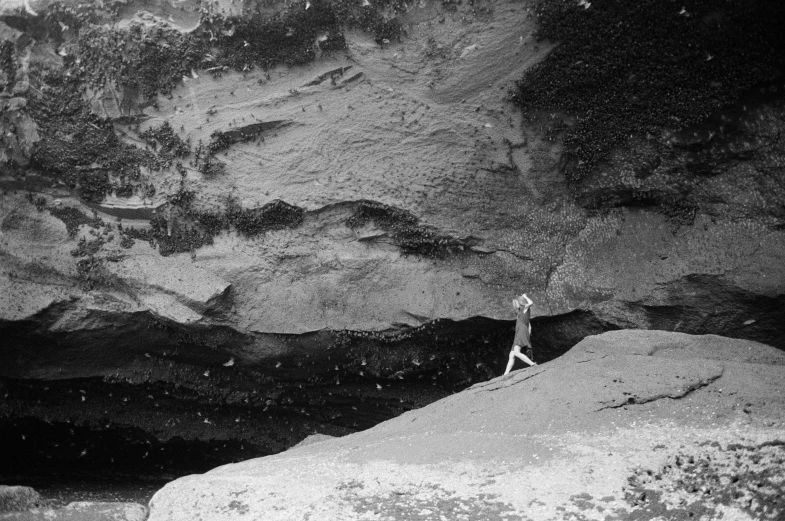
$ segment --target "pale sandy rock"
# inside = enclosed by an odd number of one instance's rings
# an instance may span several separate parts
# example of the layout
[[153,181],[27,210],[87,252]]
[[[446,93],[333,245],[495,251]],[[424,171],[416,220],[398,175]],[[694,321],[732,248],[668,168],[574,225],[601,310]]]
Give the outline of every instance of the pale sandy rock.
[[335,438],[336,437],[323,434],[313,434],[304,439],[299,443],[291,448],[293,449],[327,441]]
[[144,293],[154,292],[170,296],[184,305],[199,311],[204,311],[221,299],[231,284],[210,272],[197,267],[185,256],[162,257],[156,253],[146,254],[140,253],[126,257],[118,262],[107,263],[106,270],[122,279],[134,288]]
[[[785,434],[785,371],[782,366],[696,358],[714,345],[737,342],[728,339],[630,331],[588,338],[574,355],[490,381],[357,434],[298,448],[278,455],[220,467],[206,474],[185,477],[168,484],[151,499],[151,520],[189,520],[208,515],[214,520],[235,519],[242,515],[271,519],[505,519],[654,519],[665,512],[692,511],[739,520],[754,519],[761,513],[747,499],[761,500],[752,481],[776,471],[785,449],[779,441]],[[642,356],[667,342],[669,351],[686,350],[691,357]],[[702,467],[728,479],[705,492]],[[759,360],[756,350],[768,356],[765,346],[738,343],[751,360]],[[773,494],[767,508],[775,514],[785,507]],[[780,486],[774,477],[764,495]]]
[[72,300],[82,294],[68,279],[73,273],[71,266],[73,259],[68,252],[70,247],[65,227],[62,222],[45,212],[39,212],[21,194],[14,197],[5,197],[0,210],[0,277],[4,290],[0,292],[0,312],[5,319],[18,320],[29,318],[55,304]]
[[58,303],[67,302],[77,297],[79,292],[71,288],[52,285],[31,284],[27,281],[17,281],[3,275],[0,279],[4,289],[0,294],[0,307],[3,311],[3,317],[7,320],[19,320],[30,319],[40,312]]
[[785,355],[783,351],[761,343],[747,340],[729,338],[716,335],[704,335],[698,336],[681,333],[653,330],[635,332],[636,336],[631,336],[625,331],[613,331],[597,336],[588,337],[575,346],[565,357],[575,357],[619,354],[620,353],[677,359],[701,359],[740,363],[757,364],[785,365]]
[[137,295],[143,305],[157,316],[166,318],[176,323],[185,324],[195,323],[201,319],[202,315],[196,312],[189,307],[180,303],[176,297],[162,293]]

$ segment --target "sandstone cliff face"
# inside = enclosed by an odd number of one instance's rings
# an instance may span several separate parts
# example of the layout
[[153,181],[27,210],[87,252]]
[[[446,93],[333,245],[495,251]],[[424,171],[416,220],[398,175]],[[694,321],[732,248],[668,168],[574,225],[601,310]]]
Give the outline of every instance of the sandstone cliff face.
[[[133,414],[112,409],[116,426],[140,426],[156,439],[244,440],[261,453],[282,449],[314,430],[338,434],[369,425],[501,371],[512,333],[510,298],[525,290],[535,299],[535,341],[543,359],[559,356],[587,334],[626,327],[729,335],[784,347],[785,246],[781,80],[777,78],[729,104],[698,126],[663,128],[660,133],[631,137],[589,175],[568,184],[563,146],[538,118],[523,117],[507,95],[527,70],[546,59],[556,43],[535,40],[536,18],[527,5],[516,2],[347,5],[337,1],[296,7],[256,2],[108,3],[96,9],[34,1],[7,6],[0,30],[2,203],[0,207],[0,325],[3,337],[0,370],[13,400],[3,411],[6,422],[18,422],[29,397],[48,392],[24,380],[54,381],[73,392],[73,407],[45,402],[30,415],[57,422],[82,421],[98,429],[94,406],[78,399],[81,379],[87,379],[104,402],[121,385],[132,399],[148,400]],[[277,429],[258,419],[242,433],[236,432],[238,413],[248,410],[274,412],[293,425]],[[181,405],[194,416],[180,427],[138,417],[166,406],[174,416]],[[256,42],[256,22],[280,39]],[[233,405],[209,417],[194,414],[221,403]]]

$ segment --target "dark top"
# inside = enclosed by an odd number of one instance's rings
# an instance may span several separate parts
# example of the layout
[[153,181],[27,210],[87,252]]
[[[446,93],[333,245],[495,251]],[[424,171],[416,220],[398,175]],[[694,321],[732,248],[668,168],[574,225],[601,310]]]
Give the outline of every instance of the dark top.
[[513,345],[532,347],[530,337],[529,326],[531,315],[531,307],[529,307],[524,313],[519,309],[517,314],[517,318],[515,334]]

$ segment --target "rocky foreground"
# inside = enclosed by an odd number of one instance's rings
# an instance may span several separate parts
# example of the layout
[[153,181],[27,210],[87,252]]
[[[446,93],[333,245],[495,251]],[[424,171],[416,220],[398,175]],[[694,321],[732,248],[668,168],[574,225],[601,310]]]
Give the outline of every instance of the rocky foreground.
[[29,487],[0,485],[0,520],[5,521],[145,521],[148,516],[148,509],[143,505],[136,503],[114,502],[71,502],[65,505],[50,499],[43,499],[39,493]]
[[710,335],[696,336],[669,332],[624,330],[588,337],[561,358],[471,387],[467,390],[357,434],[309,444],[272,456],[224,466],[204,474],[180,478],[160,490],[150,502],[150,521],[263,519],[270,520],[328,519],[421,520],[456,519],[605,519],[781,519],[785,512],[785,356],[781,351],[759,343]]

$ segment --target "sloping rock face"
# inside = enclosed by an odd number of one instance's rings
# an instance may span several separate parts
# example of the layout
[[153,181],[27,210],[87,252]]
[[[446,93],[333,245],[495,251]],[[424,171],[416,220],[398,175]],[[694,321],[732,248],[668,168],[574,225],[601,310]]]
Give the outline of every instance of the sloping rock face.
[[785,354],[762,344],[710,335],[696,336],[669,332],[624,330],[588,337],[560,359],[486,382],[357,434],[293,449],[281,454],[221,467],[206,474],[182,478],[167,485],[152,498],[150,520],[237,519],[242,515],[270,519],[568,519],[688,519],[692,518],[777,519],[784,511],[781,461],[785,455]]
[[[782,86],[776,44],[769,36],[783,8],[755,10],[742,21],[762,35],[756,48],[728,38],[726,60],[710,48],[732,77],[741,62],[756,67],[756,75],[736,75],[734,96],[721,86],[694,84],[706,55],[675,56],[671,62],[700,94],[715,93],[703,119],[657,121],[614,144],[590,171],[572,175],[580,158],[560,133],[573,124],[575,107],[527,106],[514,95],[520,79],[556,59],[569,64],[557,42],[535,38],[538,25],[549,27],[543,5],[555,5],[592,35],[618,15],[619,2],[585,7],[557,2],[366,2],[335,0],[294,4],[249,0],[238,2],[54,2],[30,0],[4,3],[0,25],[0,324],[1,430],[9,447],[29,458],[103,468],[108,464],[170,466],[184,454],[202,470],[211,465],[284,450],[314,432],[337,436],[370,426],[502,372],[513,333],[510,298],[524,290],[536,301],[534,335],[539,360],[553,359],[587,335],[625,327],[719,334],[785,347],[783,196]],[[717,13],[700,1],[689,15],[671,13],[689,34],[693,23],[735,28],[743,1]],[[578,90],[619,83],[627,57],[602,52],[608,42],[598,42],[596,66],[612,66]],[[645,2],[630,17],[668,16],[666,2]],[[633,117],[645,101],[620,97]],[[641,43],[663,35],[635,33]]]

